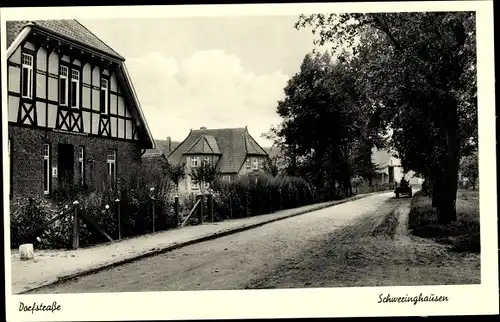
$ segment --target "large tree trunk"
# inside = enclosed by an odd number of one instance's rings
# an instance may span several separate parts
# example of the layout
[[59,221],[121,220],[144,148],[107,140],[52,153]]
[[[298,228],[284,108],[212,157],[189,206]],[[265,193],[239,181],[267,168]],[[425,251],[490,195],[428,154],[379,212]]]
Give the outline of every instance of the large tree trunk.
[[433,178],[429,175],[424,175],[424,181],[422,185],[422,192],[423,192],[425,196],[431,196],[433,188],[433,184],[431,178]]
[[445,142],[442,153],[439,157],[441,160],[440,164],[444,165],[439,171],[438,178],[441,184],[434,190],[439,190],[435,196],[439,198],[434,203],[434,193],[433,195],[433,204],[437,209],[440,222],[446,224],[456,221],[456,193],[458,186],[458,176],[460,153],[460,142],[458,130],[458,106],[456,100],[449,96],[445,102],[446,113],[447,112],[446,126],[442,128],[442,131]]

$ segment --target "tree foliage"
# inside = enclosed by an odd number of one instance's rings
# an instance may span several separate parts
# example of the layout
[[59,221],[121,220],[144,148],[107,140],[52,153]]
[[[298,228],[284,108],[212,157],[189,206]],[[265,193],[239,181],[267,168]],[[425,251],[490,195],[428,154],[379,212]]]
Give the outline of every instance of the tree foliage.
[[284,89],[285,99],[278,102],[277,113],[284,119],[279,126],[271,129],[270,136],[281,149],[286,165],[287,174],[300,176],[306,178],[312,183],[323,198],[333,198],[352,194],[352,186],[351,177],[356,175],[371,178],[376,169],[371,160],[371,153],[373,146],[383,146],[382,131],[377,123],[372,121],[370,106],[365,104],[365,99],[356,86],[357,68],[356,64],[343,60],[334,61],[329,52],[321,53],[312,53],[305,56],[299,72],[290,79]]
[[263,171],[274,177],[278,175],[280,171],[279,167],[278,166],[278,159],[277,157],[273,157],[273,158],[266,159],[263,165]]
[[456,220],[455,205],[459,156],[471,154],[477,146],[477,106],[475,30],[475,14],[471,12],[420,12],[411,13],[329,14],[302,15],[297,22],[296,28],[310,27],[317,38],[314,42],[318,45],[332,44],[332,49],[351,67],[345,70],[355,76],[354,87],[358,94],[358,104],[367,106],[365,119],[375,131],[388,127],[392,132],[390,143],[395,149],[405,169],[412,170],[426,177],[432,189],[433,202],[443,222]]
[[193,183],[199,184],[201,188],[204,184],[211,184],[217,179],[220,174],[216,162],[211,162],[203,161],[198,167],[192,168],[189,174],[191,178]]
[[185,163],[174,164],[166,163],[163,167],[163,169],[166,174],[175,185],[177,190],[178,190],[178,186],[180,181],[184,178],[186,177]]
[[479,176],[479,170],[478,157],[477,152],[475,152],[462,159],[461,166],[460,168],[463,176],[467,178],[471,184],[474,190],[475,188],[476,190],[477,180]]

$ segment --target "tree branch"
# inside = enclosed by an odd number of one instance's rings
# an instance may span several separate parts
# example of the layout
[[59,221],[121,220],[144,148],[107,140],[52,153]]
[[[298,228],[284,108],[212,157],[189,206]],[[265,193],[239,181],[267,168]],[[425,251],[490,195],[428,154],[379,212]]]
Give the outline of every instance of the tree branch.
[[382,31],[388,36],[391,41],[395,46],[398,51],[402,51],[402,47],[400,43],[399,42],[390,31],[387,25],[386,25],[375,15],[373,15],[373,20],[375,23],[379,28],[378,29]]

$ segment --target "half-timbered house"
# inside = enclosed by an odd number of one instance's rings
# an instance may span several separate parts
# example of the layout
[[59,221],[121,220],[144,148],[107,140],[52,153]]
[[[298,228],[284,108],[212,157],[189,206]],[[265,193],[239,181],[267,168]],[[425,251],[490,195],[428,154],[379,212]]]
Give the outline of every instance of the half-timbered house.
[[125,177],[130,166],[141,162],[141,155],[147,149],[155,148],[155,144],[142,111],[125,64],[125,59],[76,20],[45,20],[41,21],[7,21],[7,77],[8,99],[8,134],[11,171],[11,196],[49,196],[68,185],[81,184],[95,187],[105,178],[115,181],[117,177]]

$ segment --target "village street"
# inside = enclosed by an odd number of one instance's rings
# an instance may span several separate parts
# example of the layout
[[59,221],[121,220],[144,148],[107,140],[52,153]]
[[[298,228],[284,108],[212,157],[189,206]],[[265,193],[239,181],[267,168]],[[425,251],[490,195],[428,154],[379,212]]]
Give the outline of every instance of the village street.
[[60,284],[38,289],[27,294],[56,293],[118,292],[201,290],[219,290],[265,288],[407,285],[437,284],[450,282],[473,283],[480,277],[469,274],[468,270],[462,274],[453,269],[454,259],[448,256],[443,247],[425,240],[416,241],[407,234],[405,227],[410,202],[409,198],[394,199],[394,193],[389,192],[371,196],[276,222],[235,234],[188,246],[166,253],[127,264]]

